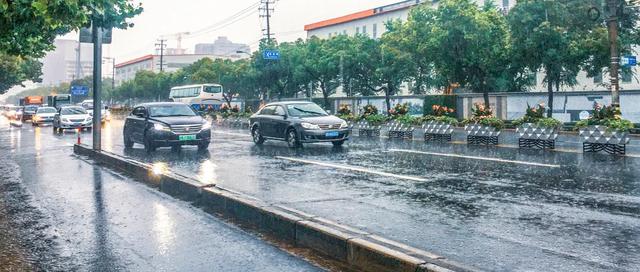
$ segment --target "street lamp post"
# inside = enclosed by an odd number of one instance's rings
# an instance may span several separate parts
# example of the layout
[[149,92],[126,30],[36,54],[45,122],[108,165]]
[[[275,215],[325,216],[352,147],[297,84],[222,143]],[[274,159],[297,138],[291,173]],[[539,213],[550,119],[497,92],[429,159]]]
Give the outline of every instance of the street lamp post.
[[620,105],[619,88],[619,64],[620,58],[619,56],[617,40],[618,36],[618,14],[619,0],[607,0],[607,4],[609,11],[607,19],[607,23],[609,38],[610,52],[611,56],[610,71],[610,81],[611,87],[612,103],[611,103],[614,108],[619,109]]

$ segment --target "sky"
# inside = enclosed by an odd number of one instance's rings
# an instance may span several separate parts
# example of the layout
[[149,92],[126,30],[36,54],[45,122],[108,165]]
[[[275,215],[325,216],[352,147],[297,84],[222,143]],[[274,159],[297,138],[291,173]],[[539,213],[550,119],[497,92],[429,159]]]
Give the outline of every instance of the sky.
[[[115,30],[113,34],[113,44],[104,47],[104,56],[115,57],[118,63],[149,54],[154,53],[154,45],[161,36],[182,32],[195,32],[206,28],[210,31],[183,38],[182,47],[189,49],[188,53],[192,53],[196,43],[212,42],[219,36],[226,36],[233,42],[249,44],[254,51],[257,47],[259,40],[262,36],[261,31],[265,24],[263,19],[259,18],[257,7],[252,9],[232,24],[225,20],[231,16],[259,2],[258,0],[236,0],[232,1],[212,0],[141,0],[144,12],[130,21],[135,24],[133,28],[125,30]],[[401,1],[399,0],[276,0],[271,21],[272,31],[278,41],[290,41],[306,36],[303,25]],[[169,47],[175,47],[176,39],[168,36]],[[63,36],[67,39],[77,39],[77,34],[73,33]],[[212,29],[207,27],[218,25]]]

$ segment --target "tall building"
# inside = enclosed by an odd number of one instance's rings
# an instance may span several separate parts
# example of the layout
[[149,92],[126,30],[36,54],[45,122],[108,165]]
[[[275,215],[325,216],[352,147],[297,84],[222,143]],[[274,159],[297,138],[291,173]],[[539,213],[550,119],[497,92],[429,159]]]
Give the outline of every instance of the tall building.
[[70,82],[75,79],[92,75],[93,69],[93,51],[91,44],[79,44],[78,41],[71,40],[58,39],[54,41],[55,49],[47,53],[43,59],[42,78],[42,84],[46,86],[51,85],[57,85],[61,83]]
[[213,43],[201,43],[195,45],[195,54],[205,54],[223,56],[236,56],[241,57],[241,53],[237,53],[238,51],[250,53],[250,48],[247,44],[234,43],[230,41],[227,37],[221,36],[216,39]]

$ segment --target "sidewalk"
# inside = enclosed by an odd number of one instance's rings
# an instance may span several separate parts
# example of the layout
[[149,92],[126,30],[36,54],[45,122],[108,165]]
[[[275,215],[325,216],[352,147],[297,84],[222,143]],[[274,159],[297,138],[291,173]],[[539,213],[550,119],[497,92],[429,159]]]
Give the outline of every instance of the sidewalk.
[[[45,252],[38,251],[37,239],[15,235],[20,241],[0,238],[0,245],[10,244],[27,247],[26,253],[17,248],[12,255],[0,253],[0,261],[22,255],[26,262],[17,262],[14,268],[19,269],[30,263],[45,270],[118,271],[317,271],[319,268],[264,241],[255,236],[155,190],[74,156],[71,147],[48,134],[34,137],[25,130],[12,132],[2,127],[0,131],[0,148],[6,151],[0,159],[0,165],[18,165],[17,180],[6,175],[0,176],[0,184],[4,186],[13,180],[29,198],[11,202],[13,206],[32,205],[43,217],[30,219],[32,224],[38,227],[30,236],[52,241]],[[34,259],[38,255],[55,256],[49,260]],[[0,190],[0,200],[6,200],[5,191]],[[56,265],[46,266],[45,261]],[[60,264],[61,260],[69,260]]]

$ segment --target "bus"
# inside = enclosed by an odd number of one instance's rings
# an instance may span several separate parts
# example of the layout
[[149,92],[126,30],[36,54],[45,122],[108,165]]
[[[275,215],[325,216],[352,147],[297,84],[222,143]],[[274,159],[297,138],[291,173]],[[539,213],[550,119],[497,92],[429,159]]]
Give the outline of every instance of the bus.
[[224,101],[222,85],[216,84],[200,84],[196,85],[180,86],[171,89],[170,93],[169,100],[175,102],[181,102],[192,106],[196,111],[204,111],[210,108],[216,110],[220,108]]

